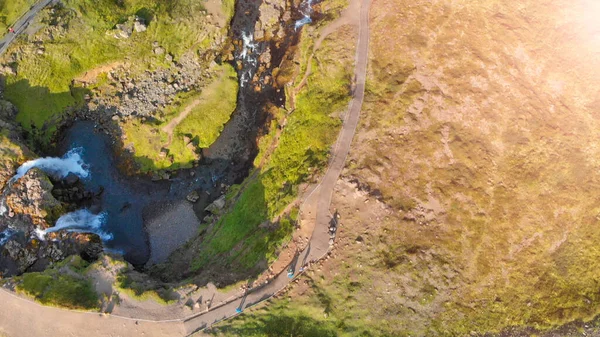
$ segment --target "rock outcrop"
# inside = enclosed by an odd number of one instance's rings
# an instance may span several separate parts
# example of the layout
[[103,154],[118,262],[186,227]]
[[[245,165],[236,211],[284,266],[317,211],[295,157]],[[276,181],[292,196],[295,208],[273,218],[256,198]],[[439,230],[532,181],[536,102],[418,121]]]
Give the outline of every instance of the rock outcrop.
[[8,216],[13,217],[16,215],[21,215],[29,217],[32,223],[44,228],[48,227],[48,223],[56,219],[59,214],[63,213],[64,210],[62,204],[52,196],[53,185],[48,177],[39,169],[33,168],[9,187],[9,191],[6,195],[6,202],[10,210]]
[[[77,254],[90,261],[96,259],[103,249],[102,243],[98,235],[73,233],[50,233],[47,241],[40,241],[36,234],[36,230],[45,229],[52,226],[58,217],[63,214],[71,201],[80,202],[80,199],[67,200],[61,197],[55,197],[55,186],[45,173],[38,169],[32,169],[19,179],[13,182],[9,182],[18,167],[28,159],[35,157],[23,144],[20,127],[14,120],[17,111],[12,104],[0,98],[0,191],[1,207],[7,211],[0,215],[0,277],[15,275],[28,271],[41,271],[48,265],[62,260],[70,255]],[[71,195],[79,183],[72,175],[58,184],[66,195]],[[87,193],[81,189],[83,198]]]

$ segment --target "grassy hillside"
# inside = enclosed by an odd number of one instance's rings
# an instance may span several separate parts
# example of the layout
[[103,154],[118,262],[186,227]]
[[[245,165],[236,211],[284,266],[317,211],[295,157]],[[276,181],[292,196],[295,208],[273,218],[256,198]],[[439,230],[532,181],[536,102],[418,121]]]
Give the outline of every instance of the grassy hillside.
[[[173,169],[191,167],[194,160],[198,158],[198,148],[208,148],[218,137],[236,107],[238,87],[236,71],[228,64],[223,64],[218,71],[212,82],[199,92],[193,92],[183,95],[172,104],[164,109],[164,118],[156,123],[144,123],[139,120],[129,121],[121,125],[126,139],[131,140],[134,150],[134,155],[141,171],[148,171],[164,169]],[[158,156],[163,148],[167,149],[169,155],[164,157]],[[186,138],[193,146],[186,145]]]
[[8,32],[8,28],[14,24],[33,4],[35,4],[36,0],[0,0],[0,36],[2,36]]
[[30,296],[42,304],[73,309],[80,309],[91,310],[98,309],[100,303],[98,295],[89,279],[84,274],[89,264],[81,259],[79,256],[73,256],[59,264],[42,272],[27,273],[20,277],[16,278],[17,285],[16,288],[17,292]]
[[[296,96],[295,109],[291,111],[273,109],[274,119],[270,128],[270,134],[259,140],[260,152],[255,162],[256,170],[242,185],[232,187],[228,195],[228,212],[220,217],[208,231],[204,231],[178,254],[173,255],[164,275],[168,277],[186,270],[195,274],[226,267],[229,273],[235,271],[236,275],[244,275],[249,271],[254,272],[275,260],[282,244],[290,241],[296,224],[298,208],[285,208],[297,198],[299,186],[326,164],[330,147],[335,140],[340,123],[338,114],[344,110],[348,102],[354,49],[351,29],[327,37],[313,60],[313,71],[308,78],[308,83]],[[315,30],[306,39],[297,55],[299,64],[306,64],[316,34]],[[297,83],[304,75],[304,69],[297,69]],[[284,127],[279,135],[279,125]],[[337,7],[331,11],[340,11]]]
[[433,2],[425,1],[383,0],[373,2],[371,14],[371,57],[367,94],[362,119],[345,175],[360,183],[339,182],[333,205],[340,210],[342,222],[334,257],[307,275],[287,294],[294,300],[277,299],[273,305],[225,323],[214,333],[227,336],[270,336],[281,327],[275,316],[303,322],[298,326],[290,324],[284,335],[311,336],[314,326],[332,327],[338,336],[458,336],[501,330],[512,325],[547,329],[577,319],[590,319],[600,313],[598,230],[598,166],[600,62],[596,56],[600,49],[596,33],[600,27],[594,15],[600,9],[594,2],[524,1],[517,3],[494,1]]
[[[206,11],[202,4],[191,0],[171,2],[148,0],[129,0],[125,1],[105,0],[98,1],[84,0],[65,0],[62,5],[46,11],[39,18],[42,24],[42,29],[30,38],[38,42],[34,44],[21,43],[14,46],[12,50],[20,50],[16,62],[17,76],[8,76],[6,83],[5,97],[15,104],[19,110],[17,120],[28,130],[41,127],[64,112],[66,108],[81,105],[86,89],[74,84],[73,80],[87,71],[103,65],[123,61],[131,65],[131,73],[136,74],[148,69],[169,66],[164,60],[164,55],[154,55],[153,50],[153,42],[157,43],[161,46],[177,60],[184,53],[192,49],[197,51],[210,45],[202,42],[211,38],[211,32],[206,29]],[[145,32],[135,32],[128,38],[115,38],[115,26],[126,21],[134,15],[141,17],[149,25]],[[13,61],[10,50],[5,57],[4,62],[9,63]]]

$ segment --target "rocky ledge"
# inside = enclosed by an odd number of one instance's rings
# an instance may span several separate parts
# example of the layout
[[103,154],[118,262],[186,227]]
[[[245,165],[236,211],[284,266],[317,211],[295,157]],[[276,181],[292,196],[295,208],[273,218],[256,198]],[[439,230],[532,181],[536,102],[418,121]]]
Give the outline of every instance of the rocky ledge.
[[[78,180],[71,177],[54,182],[41,170],[35,168],[28,171],[25,175],[13,182],[7,179],[3,180],[4,187],[1,197],[5,209],[0,216],[0,277],[16,275],[29,271],[41,271],[49,265],[60,261],[71,255],[79,255],[86,260],[91,261],[96,259],[103,250],[102,242],[98,236],[93,234],[70,233],[64,232],[48,233],[42,241],[38,233],[50,227],[63,213],[88,199],[94,196],[84,190]],[[12,175],[15,170],[10,170]]]

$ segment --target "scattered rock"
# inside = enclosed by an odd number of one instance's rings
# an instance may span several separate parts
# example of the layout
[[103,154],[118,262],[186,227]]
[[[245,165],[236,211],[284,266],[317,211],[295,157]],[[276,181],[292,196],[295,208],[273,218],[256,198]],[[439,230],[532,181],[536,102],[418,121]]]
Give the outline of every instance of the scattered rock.
[[133,28],[129,25],[125,23],[126,24],[117,24],[116,27],[115,38],[120,39],[120,38],[127,39],[131,36],[133,32]]
[[211,204],[205,208],[205,211],[215,214],[219,214],[221,209],[222,210],[226,204],[225,195],[223,195],[220,197]]
[[79,177],[75,174],[71,172],[69,172],[69,174],[63,179],[66,184],[69,185],[75,185],[78,181],[79,183]]
[[186,196],[186,198],[187,200],[193,203],[197,202],[198,201],[200,197],[199,193],[195,190],[191,192]]
[[161,148],[161,150],[159,154],[159,157],[162,158],[166,158],[168,154],[169,150],[165,148]]
[[47,227],[46,217],[54,218],[62,212],[63,208],[61,204],[52,194],[53,185],[45,174],[37,168],[33,168],[13,184],[6,197],[6,202],[10,209],[16,214],[25,214],[30,216],[34,224]]
[[144,20],[137,18],[140,20],[136,20],[134,23],[134,30],[139,33],[144,32],[147,30],[147,27],[143,21]]
[[190,143],[186,143],[186,148],[193,152],[196,152],[197,148],[193,143],[189,142]]

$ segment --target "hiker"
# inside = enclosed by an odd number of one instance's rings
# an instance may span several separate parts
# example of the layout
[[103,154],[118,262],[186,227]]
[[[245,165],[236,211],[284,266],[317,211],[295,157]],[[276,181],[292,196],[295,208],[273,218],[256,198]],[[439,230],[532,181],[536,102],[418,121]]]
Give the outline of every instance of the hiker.
[[294,269],[290,266],[287,273],[288,278],[293,278],[294,274]]
[[14,33],[14,29],[12,27],[8,27],[10,28],[8,29],[10,33]]

